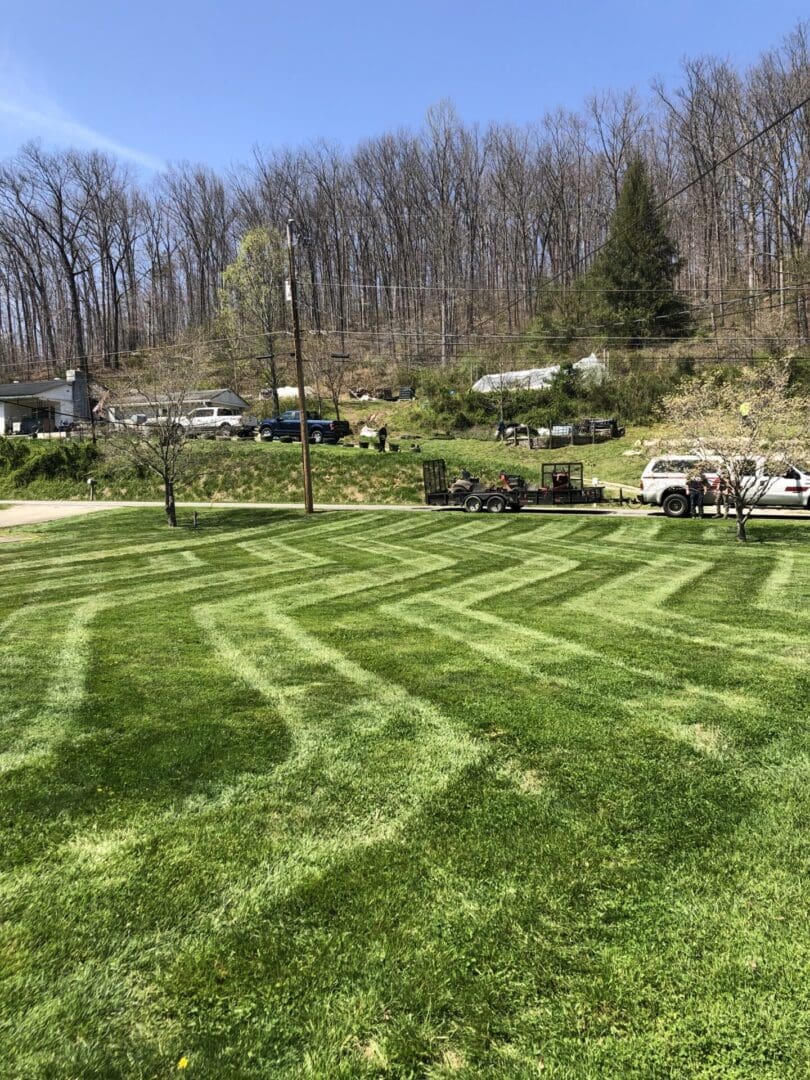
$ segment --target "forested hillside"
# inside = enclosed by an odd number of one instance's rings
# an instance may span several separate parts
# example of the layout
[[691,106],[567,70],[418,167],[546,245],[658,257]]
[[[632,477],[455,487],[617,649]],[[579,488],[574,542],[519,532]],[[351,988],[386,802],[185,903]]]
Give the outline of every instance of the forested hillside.
[[[781,346],[807,340],[810,260],[806,252],[810,198],[810,108],[797,106],[810,95],[809,24],[800,24],[784,42],[744,72],[712,57],[686,60],[677,86],[610,90],[584,98],[580,112],[552,112],[528,127],[493,125],[483,130],[462,123],[447,103],[432,108],[421,130],[382,134],[348,150],[328,145],[257,152],[249,164],[223,176],[202,165],[182,163],[149,180],[107,154],[72,151],[51,154],[31,144],[0,167],[0,369],[5,375],[58,373],[85,360],[97,373],[116,366],[124,353],[198,336],[245,356],[268,351],[266,335],[287,330],[283,297],[274,327],[222,326],[222,274],[235,259],[240,238],[260,225],[279,238],[290,213],[300,224],[301,301],[307,330],[326,333],[331,347],[408,362],[443,361],[472,347],[484,356],[519,337],[542,308],[546,284],[570,285],[604,243],[626,166],[639,153],[666,212],[681,261],[675,286],[709,329],[731,329],[724,347],[745,356],[778,318]],[[584,326],[574,339],[621,348],[624,340],[607,326]]]

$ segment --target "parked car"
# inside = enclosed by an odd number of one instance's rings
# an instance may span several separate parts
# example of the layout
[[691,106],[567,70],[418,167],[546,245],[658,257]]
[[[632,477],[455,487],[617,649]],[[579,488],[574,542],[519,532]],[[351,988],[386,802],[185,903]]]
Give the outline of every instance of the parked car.
[[180,423],[188,428],[188,437],[207,436],[212,437],[216,435],[225,436],[235,435],[246,438],[254,436],[258,422],[253,417],[245,417],[239,409],[221,406],[212,407],[199,407],[180,419]]
[[[288,410],[275,417],[261,420],[258,425],[259,437],[267,442],[277,438],[284,438],[300,442],[300,410]],[[347,421],[324,419],[308,412],[307,421],[310,441],[314,443],[336,443],[342,438],[351,434],[351,427]]]
[[[689,505],[686,490],[687,477],[696,469],[700,468],[707,480],[709,488],[704,501],[713,506],[719,478],[719,459],[702,459],[694,454],[653,458],[645,467],[640,483],[642,504],[660,506],[669,517],[684,517],[688,515]],[[740,462],[744,486],[749,495],[747,502],[763,508],[783,508],[810,509],[810,474],[801,468],[787,464],[779,475],[767,474],[762,458]]]

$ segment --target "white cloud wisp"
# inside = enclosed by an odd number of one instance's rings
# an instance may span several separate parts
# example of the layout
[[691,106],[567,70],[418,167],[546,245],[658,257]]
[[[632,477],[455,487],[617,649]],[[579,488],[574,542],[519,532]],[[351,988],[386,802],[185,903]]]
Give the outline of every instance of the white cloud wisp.
[[108,151],[145,169],[155,171],[165,168],[165,164],[154,156],[123,144],[67,116],[59,107],[42,95],[32,91],[27,79],[16,69],[7,56],[0,55],[0,129],[5,129],[7,134],[25,139],[36,138],[86,149],[96,149]]

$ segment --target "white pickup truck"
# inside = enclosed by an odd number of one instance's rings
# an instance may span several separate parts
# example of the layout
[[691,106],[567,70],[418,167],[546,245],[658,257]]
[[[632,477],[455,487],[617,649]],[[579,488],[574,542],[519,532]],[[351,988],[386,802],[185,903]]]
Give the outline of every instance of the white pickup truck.
[[179,422],[188,428],[188,437],[207,437],[237,435],[241,437],[252,437],[256,433],[257,421],[251,417],[245,417],[238,408],[220,406],[208,406],[195,409],[186,416],[182,417]]
[[[652,459],[645,468],[640,483],[642,504],[661,506],[666,515],[672,517],[687,517],[690,510],[686,490],[687,477],[696,469],[700,469],[708,482],[709,489],[705,497],[705,504],[714,505],[720,472],[712,472],[713,458],[704,459],[691,455],[672,455]],[[745,469],[742,475],[747,504],[765,508],[781,508],[810,509],[810,472],[788,464],[779,475],[767,474],[763,460],[756,459],[740,463]]]

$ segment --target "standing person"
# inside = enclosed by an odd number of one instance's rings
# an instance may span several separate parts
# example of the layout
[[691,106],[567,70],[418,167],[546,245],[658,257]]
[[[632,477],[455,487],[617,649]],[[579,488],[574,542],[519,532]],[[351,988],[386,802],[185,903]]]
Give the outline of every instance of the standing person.
[[384,452],[386,448],[387,434],[387,426],[383,425],[378,430],[377,434],[378,438],[378,452]]
[[690,516],[694,518],[704,516],[704,498],[706,486],[706,480],[702,473],[695,472],[687,479],[687,491],[689,503]]
[[502,417],[497,426],[496,441],[505,441],[506,426]]

